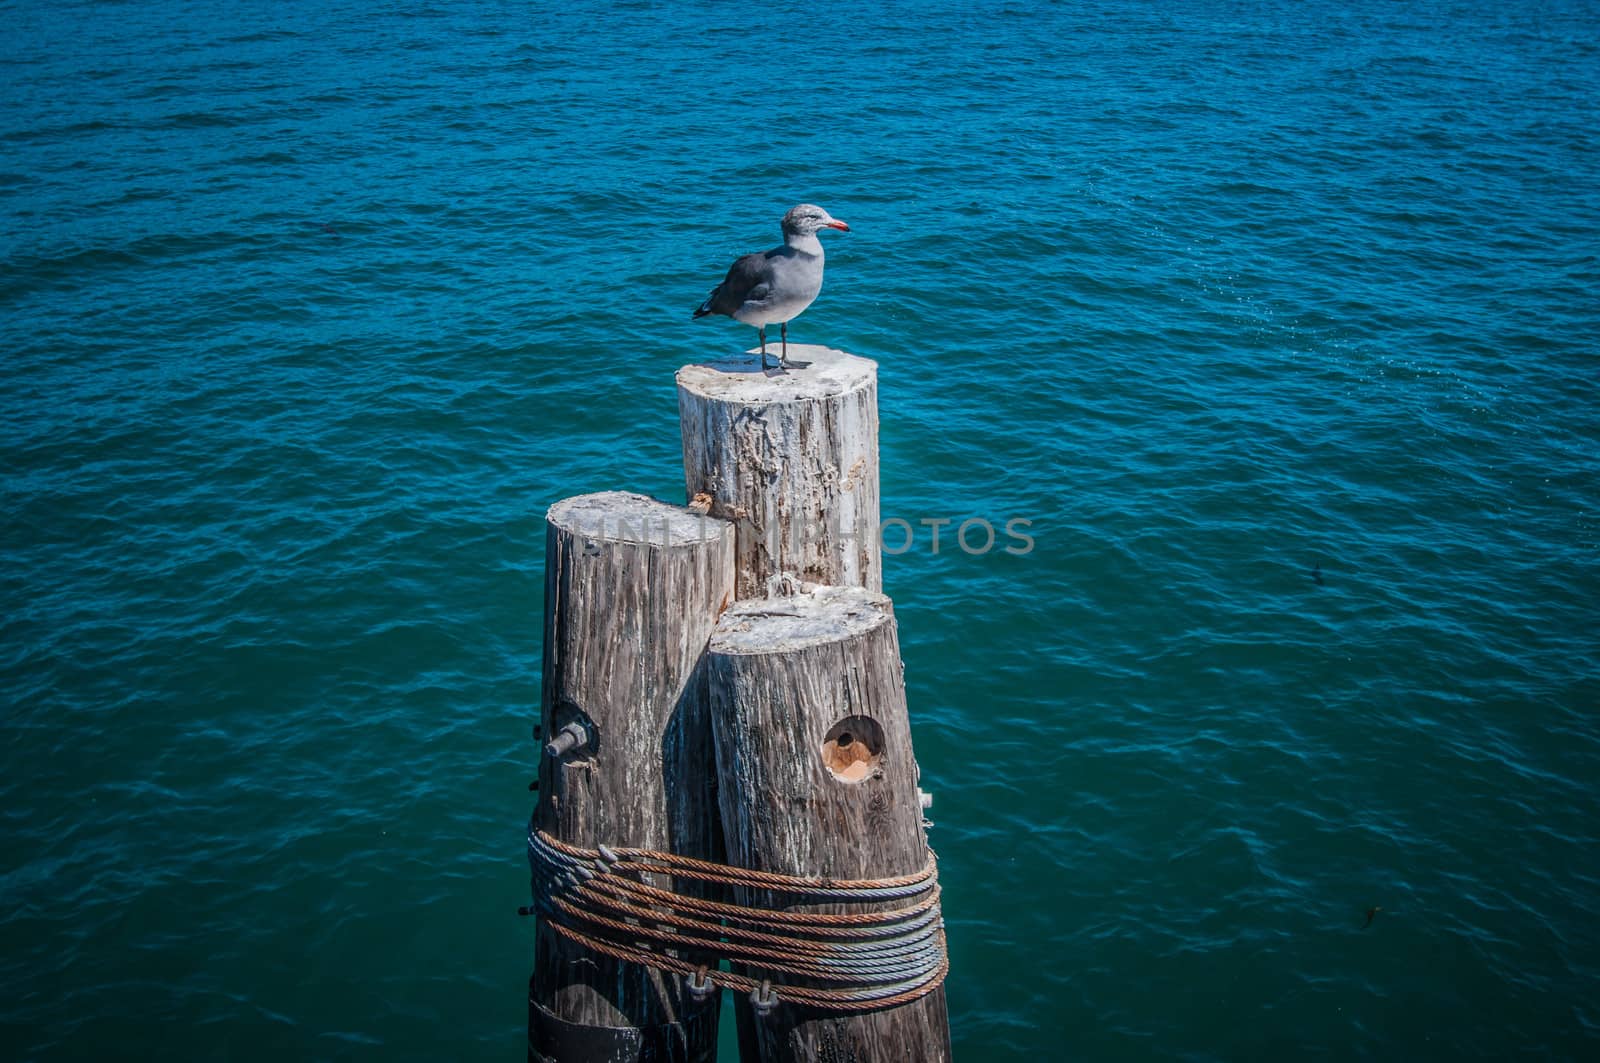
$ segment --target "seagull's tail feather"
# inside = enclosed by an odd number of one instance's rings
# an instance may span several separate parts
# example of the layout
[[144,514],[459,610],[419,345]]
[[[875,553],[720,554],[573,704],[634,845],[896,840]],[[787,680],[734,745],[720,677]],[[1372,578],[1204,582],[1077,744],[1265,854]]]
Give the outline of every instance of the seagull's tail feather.
[[715,312],[712,308],[712,303],[716,297],[717,289],[713,289],[710,295],[693,313],[693,319],[697,319],[711,314]]

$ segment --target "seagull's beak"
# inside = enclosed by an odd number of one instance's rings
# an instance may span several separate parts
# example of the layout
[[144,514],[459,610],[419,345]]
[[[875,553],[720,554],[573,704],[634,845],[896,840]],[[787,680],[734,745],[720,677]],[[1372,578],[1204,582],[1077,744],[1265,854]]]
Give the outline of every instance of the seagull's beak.
[[849,232],[850,228],[847,224],[839,220],[830,218],[824,227],[835,229],[842,231]]

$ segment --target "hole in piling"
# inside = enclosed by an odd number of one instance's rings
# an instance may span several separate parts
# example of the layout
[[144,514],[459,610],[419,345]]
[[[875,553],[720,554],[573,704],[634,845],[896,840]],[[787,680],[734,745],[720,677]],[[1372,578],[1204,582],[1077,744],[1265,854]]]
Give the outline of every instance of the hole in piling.
[[873,775],[883,762],[884,732],[877,722],[865,716],[850,716],[839,721],[830,728],[823,743],[821,752],[824,765],[833,776],[843,782],[860,782]]

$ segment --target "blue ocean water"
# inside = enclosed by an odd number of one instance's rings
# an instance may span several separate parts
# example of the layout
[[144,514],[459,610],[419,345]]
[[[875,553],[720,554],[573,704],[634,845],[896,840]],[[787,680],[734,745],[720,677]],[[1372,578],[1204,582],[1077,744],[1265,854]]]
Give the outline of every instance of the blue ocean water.
[[[1596,387],[1600,361],[1600,8],[1590,1],[1059,3],[233,3],[145,2],[0,3],[0,471],[3,475],[0,1030],[6,1059],[521,1058],[532,941],[521,839],[535,763],[544,508],[567,494],[620,487],[681,498],[673,369],[753,341],[744,326],[688,316],[736,254],[772,245],[783,209],[814,200],[853,226],[828,238],[828,284],[791,332],[880,361],[884,511],[919,533],[887,566],[949,917],[953,1038],[962,1060],[1591,1058],[1600,1042],[1600,602]],[[1026,556],[952,548],[956,525],[1029,520]]]

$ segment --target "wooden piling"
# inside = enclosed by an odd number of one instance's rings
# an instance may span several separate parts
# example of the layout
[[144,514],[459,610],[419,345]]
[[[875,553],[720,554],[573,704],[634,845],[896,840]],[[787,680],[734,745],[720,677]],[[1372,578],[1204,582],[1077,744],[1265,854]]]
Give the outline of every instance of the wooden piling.
[[[720,787],[718,797],[729,864],[763,871],[839,879],[880,879],[909,874],[924,868],[929,857],[922,821],[895,618],[888,598],[864,589],[830,587],[780,600],[740,602],[725,612],[710,641],[707,664]],[[783,1002],[761,1015],[743,998],[736,998],[743,1063],[831,1060],[937,1062],[951,1058],[944,990],[939,988],[916,1000],[877,1010],[838,1015]],[[783,906],[781,899],[749,890],[740,903]],[[807,905],[789,909],[835,913],[838,905]]]
[[[646,846],[709,860],[721,860],[703,653],[717,619],[734,594],[734,532],[731,524],[639,495],[611,492],[570,498],[551,507],[547,519],[545,626],[539,801],[533,824],[564,842],[581,846]],[[692,1000],[680,979],[588,951],[564,938],[541,917],[530,997],[530,1059],[542,1063],[697,1063],[716,1059],[718,999]],[[678,883],[678,890],[693,892],[694,883]]]
[[807,368],[787,373],[763,373],[754,357],[686,366],[677,375],[687,500],[737,524],[737,596],[742,599],[780,595],[803,583],[882,588],[879,512],[877,366],[870,360],[814,345],[789,345],[790,360],[810,363]]

